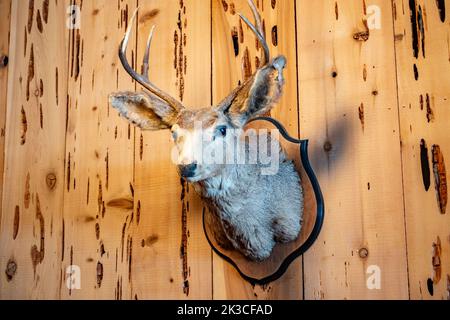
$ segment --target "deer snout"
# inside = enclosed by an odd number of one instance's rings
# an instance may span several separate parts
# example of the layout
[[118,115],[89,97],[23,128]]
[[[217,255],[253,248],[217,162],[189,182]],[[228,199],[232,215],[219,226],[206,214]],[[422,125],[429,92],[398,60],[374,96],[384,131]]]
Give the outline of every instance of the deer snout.
[[190,178],[194,176],[195,176],[195,172],[197,168],[197,163],[195,162],[192,163],[184,165],[180,165],[178,166],[180,173],[181,176],[185,178]]

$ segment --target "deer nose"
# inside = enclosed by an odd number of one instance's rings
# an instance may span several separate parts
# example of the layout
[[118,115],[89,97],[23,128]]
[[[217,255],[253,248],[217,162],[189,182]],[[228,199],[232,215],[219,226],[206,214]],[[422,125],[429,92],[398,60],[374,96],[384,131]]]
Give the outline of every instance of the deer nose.
[[194,162],[186,165],[179,165],[179,168],[181,176],[187,178],[193,177],[195,175],[195,171],[197,168],[197,164],[198,163]]

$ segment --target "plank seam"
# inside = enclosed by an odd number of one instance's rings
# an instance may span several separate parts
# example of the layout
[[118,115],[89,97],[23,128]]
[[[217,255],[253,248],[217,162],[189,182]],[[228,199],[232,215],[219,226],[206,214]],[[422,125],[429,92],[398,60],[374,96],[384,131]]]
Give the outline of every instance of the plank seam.
[[[298,59],[299,55],[298,44],[298,39],[297,8],[297,0],[294,0],[294,19],[295,31],[294,29],[295,35],[295,42],[296,60],[295,58],[296,66],[296,80],[297,86],[296,84],[297,104],[297,133],[299,139],[301,137],[301,133],[300,124],[301,126],[300,117],[300,104],[299,81],[299,64]],[[301,288],[302,296],[302,300],[305,300],[305,288],[304,259],[304,255],[298,258],[301,259],[301,280],[302,290]]]
[[[7,112],[7,102],[8,100],[6,95],[2,112],[4,112],[4,123],[2,123],[4,130],[3,143],[3,147],[1,151],[3,160],[1,171],[1,178],[0,199],[0,228],[1,228],[3,209],[3,202],[4,180],[6,164],[5,162],[6,148],[6,134]],[[12,17],[12,1],[9,1],[9,7],[7,13],[7,18],[9,18],[9,23],[7,23],[9,26],[8,34],[6,42],[6,46],[5,55],[9,56],[10,49],[11,35],[10,30],[11,32],[11,27],[13,22]],[[6,85],[5,92],[7,96],[8,90],[8,78],[10,74],[9,71],[9,67],[5,65],[5,79]]]
[[[210,103],[212,107],[213,105],[213,28],[213,5],[212,0],[210,0]],[[214,300],[214,262],[213,252],[212,248],[209,248],[210,252],[211,274],[211,300]],[[202,218],[203,220],[203,216],[202,214]],[[205,208],[202,209],[205,210]]]
[[395,0],[392,0],[391,3],[392,25],[392,29],[394,53],[395,73],[396,88],[396,92],[398,115],[399,140],[400,146],[400,162],[401,166],[402,186],[403,215],[404,225],[405,248],[406,260],[406,267],[408,291],[408,299],[411,300],[410,284],[409,267],[408,244],[407,232],[406,211],[405,193],[404,172],[403,152],[402,143],[402,139],[400,109],[399,86],[399,74],[397,56],[397,45],[395,39],[395,25],[394,8],[394,4]]

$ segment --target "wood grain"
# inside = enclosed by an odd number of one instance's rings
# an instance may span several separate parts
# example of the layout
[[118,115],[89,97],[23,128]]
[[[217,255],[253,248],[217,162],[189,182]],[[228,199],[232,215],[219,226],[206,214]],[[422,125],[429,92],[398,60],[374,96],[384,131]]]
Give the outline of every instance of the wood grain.
[[[287,56],[286,83],[282,100],[271,113],[287,127],[290,135],[310,139],[310,155],[325,197],[325,223],[318,242],[301,258],[295,261],[281,279],[266,286],[252,286],[241,279],[235,269],[211,252],[203,233],[201,216],[204,208],[193,189],[181,181],[171,160],[172,142],[168,131],[143,132],[127,124],[108,103],[108,95],[114,91],[142,89],[123,71],[116,52],[134,8],[141,7],[126,56],[139,71],[147,35],[152,25],[157,26],[151,52],[150,76],[156,85],[183,101],[187,108],[199,108],[216,104],[256,69],[261,52],[251,31],[239,20],[238,11],[253,20],[246,0],[148,0],[94,1],[0,0],[0,56],[9,55],[8,67],[0,67],[0,151],[0,170],[3,174],[0,223],[0,299],[417,299],[448,299],[450,283],[448,177],[450,151],[448,126],[450,81],[449,13],[450,1],[419,0],[363,1],[255,0],[262,14],[272,56],[279,54]],[[69,5],[80,6],[81,28],[72,30],[66,26]],[[370,290],[367,285],[369,266],[379,266],[382,287]],[[80,267],[81,289],[66,287],[71,265]],[[365,21],[379,7],[382,29],[369,29]]]
[[[28,3],[24,1],[13,1],[11,12],[11,35],[7,101],[6,150],[3,189],[8,191],[3,194],[0,252],[0,264],[2,268],[2,277],[0,277],[0,298],[21,299],[56,299],[60,297],[61,289],[62,216],[63,206],[65,130],[66,107],[66,69],[67,43],[65,29],[60,27],[65,25],[65,7],[63,2],[51,2],[48,8],[50,15],[47,21],[41,20],[38,27],[38,10],[42,14],[46,9],[42,0]],[[53,177],[53,184],[48,184],[48,177]],[[58,103],[56,103],[57,89],[60,93]]]
[[[181,180],[171,159],[173,144],[170,131],[148,132],[137,130],[135,148],[135,203],[140,211],[140,222],[136,225],[133,246],[133,295],[140,299],[211,299],[212,276],[211,271],[211,250],[204,236],[202,226],[202,213],[203,207],[194,190]],[[210,7],[204,2],[189,0],[185,1],[148,1],[141,4],[138,44],[138,66],[142,60],[148,33],[152,25],[156,25],[154,42],[152,42],[150,66],[150,78],[156,85],[181,101],[188,108],[208,107],[211,100],[210,80],[211,76],[210,50]]]
[[[120,64],[117,53],[119,44],[135,6],[135,1],[120,1],[119,7],[110,5],[108,1],[94,1],[75,2],[81,9],[81,29],[69,30],[69,44],[68,113],[66,133],[66,155],[64,187],[64,247],[63,266],[76,265],[81,268],[81,290],[63,288],[63,298],[131,299],[132,229],[134,208],[126,203],[133,202],[134,131],[127,122],[122,120],[108,102],[108,96],[111,92],[123,90],[134,90],[134,85]],[[131,60],[135,50],[130,50],[129,55]],[[129,46],[134,49],[134,39]]]
[[[258,64],[257,57],[261,57],[262,50],[258,50],[256,38],[249,28],[240,19],[237,13],[241,12],[253,22],[253,17],[246,0],[230,1],[212,0],[212,16],[213,24],[212,35],[213,103],[217,104],[225,97],[249,74],[255,71]],[[283,122],[291,136],[298,136],[297,104],[296,71],[295,5],[293,1],[276,1],[273,8],[271,1],[257,1],[265,27],[266,37],[273,57],[279,54],[285,55],[289,64],[284,73],[286,81],[283,97],[271,113],[273,117]],[[214,284],[214,299],[302,299],[302,279],[301,258],[292,263],[287,272],[283,277],[271,284],[262,287],[258,286],[254,287],[242,280],[236,270],[230,265],[214,254],[214,266],[213,270]],[[276,33],[271,31],[276,29]]]
[[[448,165],[450,157],[449,108],[450,79],[449,28],[448,8],[450,8],[450,1],[445,1],[447,17],[443,21],[436,1],[393,1],[395,11],[394,20],[396,39],[396,54],[398,66],[398,88],[399,100],[405,201],[408,248],[408,258],[410,293],[411,299],[449,299],[448,282],[450,260],[448,254],[450,248],[449,237],[450,216],[447,208],[441,208],[435,178],[443,184],[448,177],[442,166]],[[442,197],[447,196],[448,190],[441,189]],[[419,36],[416,42],[413,36],[416,32]],[[429,177],[431,184],[423,183]],[[415,22],[410,17],[416,17]],[[424,155],[421,159],[421,149]],[[439,169],[435,174],[434,168]],[[435,157],[436,163],[432,164]],[[437,251],[438,242],[440,247]]]
[[[364,2],[334,1],[297,1],[297,7],[299,84],[301,137],[311,139],[311,157],[324,193],[326,214],[323,230],[317,242],[304,257],[305,299],[408,299],[408,282],[407,273],[399,131],[396,89],[396,76],[391,7],[388,1],[371,1],[381,9],[381,29],[370,30],[367,40],[360,35],[367,31],[363,20],[365,12]],[[381,273],[381,289],[368,290],[366,283],[368,277],[367,270],[370,265],[379,266]]]
[[[9,58],[10,22],[11,24],[11,0],[10,0],[0,2],[0,12],[2,12],[2,18],[0,21],[0,30],[2,30],[0,37],[0,176],[3,177],[4,167],[5,136],[6,115],[7,97],[8,68]],[[1,223],[1,205],[3,190],[3,184],[0,184],[0,225]]]

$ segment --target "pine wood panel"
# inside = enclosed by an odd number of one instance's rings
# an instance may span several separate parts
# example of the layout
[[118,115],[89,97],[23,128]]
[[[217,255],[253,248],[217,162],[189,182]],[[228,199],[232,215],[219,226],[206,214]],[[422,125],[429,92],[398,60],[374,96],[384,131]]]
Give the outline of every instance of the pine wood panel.
[[[449,133],[449,0],[338,1],[276,0],[255,0],[263,16],[272,55],[284,54],[287,58],[285,95],[271,114],[285,125],[291,135],[310,139],[310,155],[325,195],[326,215],[324,227],[317,244],[294,263],[281,279],[269,285],[253,287],[241,279],[235,269],[212,253],[203,234],[201,217],[204,207],[191,187],[181,182],[171,158],[172,143],[169,132],[142,132],[128,125],[107,102],[109,93],[120,90],[141,90],[122,69],[116,51],[134,9],[141,6],[136,26],[127,55],[139,71],[149,29],[153,24],[157,26],[151,52],[150,78],[158,85],[193,109],[220,102],[245,76],[255,72],[258,54],[254,34],[238,20],[238,11],[253,20],[245,0],[190,0],[50,1],[46,0],[12,1],[0,1],[0,55],[10,52],[8,68],[0,68],[0,128],[6,124],[0,138],[0,148],[4,151],[3,190],[0,220],[0,298],[91,299],[269,299],[449,299],[449,226],[446,164],[450,158]],[[381,8],[381,29],[368,32],[362,19],[371,4]],[[81,8],[81,30],[66,29],[67,8],[74,3]],[[66,268],[72,264],[81,267],[81,288],[68,290]],[[368,266],[380,266],[381,289],[367,289]]]
[[[366,10],[364,1],[297,1],[297,22],[300,111],[300,124],[302,137],[311,139],[311,157],[324,193],[326,216],[323,230],[317,242],[304,257],[305,299],[371,299],[408,298],[408,286],[406,258],[401,166],[394,49],[391,4],[387,1],[371,1],[370,5],[377,5],[381,10],[381,30],[371,30],[366,42],[364,34],[366,30],[363,20]],[[380,266],[381,274],[381,289],[370,290],[366,287],[367,269],[370,265]]]
[[[4,163],[5,137],[6,114],[7,94],[8,71],[9,53],[9,42],[10,36],[9,36],[11,17],[11,0],[0,2],[0,11],[3,15],[3,17],[0,21],[0,30],[2,30],[0,37],[0,152],[0,176],[3,177]],[[3,182],[0,185],[0,209],[1,205],[3,190]],[[0,210],[0,225],[1,223],[1,208]]]
[[[258,64],[257,60],[261,57],[262,50],[258,50],[256,37],[240,18],[237,13],[241,12],[252,21],[255,21],[246,0],[232,1],[212,0],[212,17],[213,27],[212,31],[213,87],[213,103],[217,104],[233,90],[243,79],[255,72]],[[255,1],[260,11],[272,57],[281,54],[286,56],[288,64],[284,73],[286,81],[283,97],[271,113],[273,117],[281,121],[292,136],[298,136],[297,87],[295,20],[295,7],[293,1]],[[301,299],[303,295],[301,257],[292,263],[287,272],[283,277],[273,283],[263,286],[253,286],[245,282],[239,275],[235,269],[216,255],[214,255],[213,273],[214,283],[214,299]]]
[[6,146],[5,169],[3,185],[6,191],[3,195],[2,219],[0,235],[0,264],[3,270],[0,279],[0,294],[2,298],[59,298],[61,290],[61,251],[64,174],[64,141],[66,110],[66,56],[67,50],[65,29],[60,27],[65,25],[65,7],[63,2],[34,1],[29,3],[22,1],[13,1],[11,12],[11,34],[7,105]]
[[[173,144],[169,129],[159,132],[144,132],[137,129],[135,148],[135,204],[139,211],[140,221],[135,228],[133,244],[133,295],[140,299],[212,299],[211,250],[204,236],[202,226],[202,217],[203,207],[194,190],[181,180],[171,159]],[[150,70],[150,78],[156,85],[180,100],[187,108],[209,107],[211,99],[210,79],[211,75],[210,50],[210,7],[207,1],[188,0],[186,1],[146,1],[140,5],[140,28],[138,40],[138,66],[141,63],[149,31],[152,25],[156,25],[151,51]]]
[[[394,1],[394,21],[396,37],[396,51],[398,67],[399,99],[404,178],[410,293],[412,299],[448,299],[450,279],[449,234],[450,219],[449,208],[445,206],[447,191],[446,180],[449,176],[441,165],[448,165],[450,157],[450,135],[449,131],[450,105],[450,63],[449,38],[450,32],[448,12],[450,1]],[[439,201],[435,179],[436,175],[442,187]],[[443,158],[438,157],[437,145]]]
[[[119,44],[135,6],[135,1],[120,1],[116,7],[108,1],[92,1],[76,2],[81,11],[81,28],[68,31],[70,44],[68,60],[69,68],[68,90],[69,88],[68,115],[66,137],[66,164],[64,210],[64,228],[65,232],[63,264],[65,268],[70,265],[78,265],[81,270],[81,290],[64,288],[64,298],[131,299],[132,229],[134,220],[133,195],[134,131],[108,104],[108,95],[114,91],[134,89],[134,85],[120,64],[117,53]],[[134,50],[135,41],[131,41],[129,55],[131,61]]]

